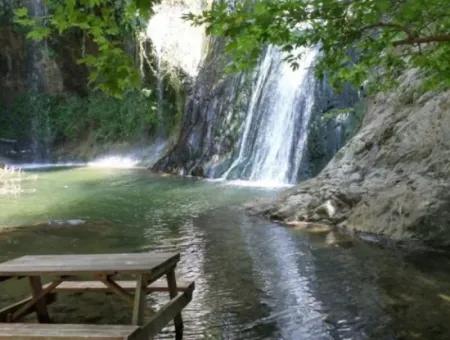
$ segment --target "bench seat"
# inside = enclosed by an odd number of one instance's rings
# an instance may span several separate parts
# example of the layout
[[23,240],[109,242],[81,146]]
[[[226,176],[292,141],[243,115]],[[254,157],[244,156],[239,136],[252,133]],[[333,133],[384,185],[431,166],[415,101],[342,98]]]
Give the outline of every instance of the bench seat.
[[88,339],[103,340],[139,340],[139,326],[117,325],[96,325],[74,324],[45,324],[23,323],[0,323],[0,340],[12,339],[19,340],[45,340],[84,340]]
[[[52,292],[64,292],[68,293],[81,292],[102,292],[109,291],[109,289],[103,282],[99,281],[64,281],[55,288]],[[152,283],[148,286],[146,288],[147,293],[158,292],[169,292],[168,286],[166,280],[161,279]],[[136,288],[136,281],[122,281],[118,280],[120,281],[115,281],[120,287],[127,291],[134,291]],[[189,287],[191,283],[177,281],[177,288],[179,292],[185,292]],[[44,285],[44,290],[47,285]]]

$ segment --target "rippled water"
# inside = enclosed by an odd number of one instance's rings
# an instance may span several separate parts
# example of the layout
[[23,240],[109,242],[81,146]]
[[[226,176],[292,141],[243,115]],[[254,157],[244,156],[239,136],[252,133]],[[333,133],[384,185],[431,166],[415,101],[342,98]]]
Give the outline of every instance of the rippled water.
[[[186,339],[450,339],[450,261],[447,256],[432,254],[411,254],[379,248],[355,241],[335,242],[332,234],[310,234],[280,226],[261,219],[246,216],[241,208],[244,202],[264,196],[276,195],[274,191],[197,180],[155,176],[144,170],[113,170],[80,168],[28,173],[33,179],[22,183],[24,193],[13,196],[0,196],[0,226],[27,225],[16,230],[0,233],[0,261],[27,254],[62,253],[90,253],[136,251],[181,251],[182,260],[178,267],[179,276],[197,281],[194,299],[184,312]],[[129,322],[131,308],[110,296],[87,294],[63,296],[50,309],[56,322]],[[0,303],[5,304],[25,293],[26,283],[19,281],[0,284]],[[173,328],[168,326],[158,338],[173,338]],[[163,303],[165,296],[157,295],[148,302]]]

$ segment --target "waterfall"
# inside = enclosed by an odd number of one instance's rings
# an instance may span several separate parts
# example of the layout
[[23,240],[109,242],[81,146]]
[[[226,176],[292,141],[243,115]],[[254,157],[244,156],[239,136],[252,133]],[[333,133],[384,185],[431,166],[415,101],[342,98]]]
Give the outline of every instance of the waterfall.
[[[29,49],[30,57],[30,73],[29,83],[32,94],[34,96],[47,88],[47,68],[49,52],[48,43],[46,39],[40,42],[36,41],[30,42],[31,48]],[[49,157],[50,151],[50,147],[51,131],[49,121],[49,117],[38,111],[31,114],[31,148],[33,161],[40,161],[45,160]],[[29,5],[30,7],[30,15],[35,18],[42,18],[47,16],[47,8],[45,4],[42,0],[31,0]]]
[[[315,80],[313,69],[315,61],[318,56],[318,48],[300,48],[294,52],[301,55],[298,68],[294,70],[286,60],[286,55],[278,47],[268,46],[262,54],[258,64],[253,71],[230,75],[226,73],[226,66],[230,61],[226,51],[226,44],[223,39],[211,37],[206,50],[202,45],[206,40],[203,32],[190,27],[188,23],[177,21],[188,5],[200,8],[201,0],[166,0],[155,8],[155,15],[150,21],[147,34],[151,39],[159,57],[168,65],[184,71],[191,76],[193,87],[186,106],[181,130],[176,143],[169,153],[155,164],[154,169],[183,175],[187,174],[229,180],[245,180],[247,185],[263,185],[276,186],[296,183],[311,173],[311,155],[307,143],[316,135],[309,135],[309,125],[324,110],[335,106],[331,99],[321,100],[320,83]],[[315,138],[321,143],[328,139],[328,134]],[[229,1],[231,9],[235,1]]]
[[276,185],[280,184],[295,183],[298,178],[298,174],[305,148],[310,117],[314,101],[314,79],[312,68],[318,51],[314,48],[302,50],[302,58],[298,69],[293,71],[288,63],[284,61],[284,55],[277,47],[269,46],[255,72],[252,93],[237,154],[231,165],[223,175],[224,179],[245,179],[253,181],[270,183]]

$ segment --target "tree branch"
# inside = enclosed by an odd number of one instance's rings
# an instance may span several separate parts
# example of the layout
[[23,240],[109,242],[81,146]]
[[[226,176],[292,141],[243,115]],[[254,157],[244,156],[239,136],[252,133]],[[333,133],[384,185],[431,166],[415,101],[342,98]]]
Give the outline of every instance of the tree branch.
[[442,42],[450,42],[450,34],[441,34],[443,35],[439,35],[424,37],[409,37],[411,38],[395,41],[393,43],[394,46],[409,45],[419,44],[423,43]]
[[406,27],[399,24],[391,23],[380,22],[365,26],[361,28],[361,31],[363,31],[376,28],[391,28],[405,33],[407,34],[409,40],[415,36],[413,32],[412,32]]

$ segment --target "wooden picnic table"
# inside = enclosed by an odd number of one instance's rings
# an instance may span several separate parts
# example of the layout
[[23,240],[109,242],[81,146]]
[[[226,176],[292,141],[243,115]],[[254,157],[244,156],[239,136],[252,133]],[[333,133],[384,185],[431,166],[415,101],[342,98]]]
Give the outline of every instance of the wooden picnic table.
[[[29,298],[0,310],[0,322],[15,322],[34,310],[40,323],[49,323],[50,319],[46,305],[52,301],[52,295],[60,286],[62,291],[110,291],[133,305],[132,320],[132,325],[139,326],[139,339],[147,339],[157,333],[172,319],[174,320],[177,339],[181,339],[183,332],[183,323],[180,311],[191,301],[194,283],[183,286],[181,295],[176,279],[175,268],[181,256],[177,253],[172,254],[148,252],[148,253],[71,255],[49,255],[25,256],[5,262],[0,264],[0,281],[16,278],[28,278],[32,294]],[[148,322],[144,324],[144,313],[146,309],[145,299],[147,294],[151,291],[168,291],[171,300],[152,316]],[[166,275],[167,287],[162,286],[156,281]],[[117,281],[123,275],[133,277],[134,281]],[[52,278],[51,282],[43,286],[42,282],[44,277]],[[78,281],[86,279],[87,276],[90,281]],[[0,326],[0,340],[2,335]]]

